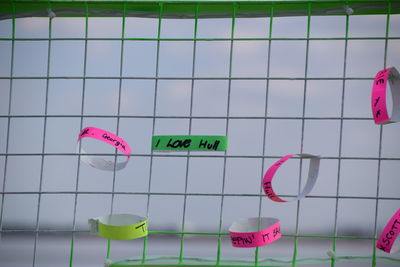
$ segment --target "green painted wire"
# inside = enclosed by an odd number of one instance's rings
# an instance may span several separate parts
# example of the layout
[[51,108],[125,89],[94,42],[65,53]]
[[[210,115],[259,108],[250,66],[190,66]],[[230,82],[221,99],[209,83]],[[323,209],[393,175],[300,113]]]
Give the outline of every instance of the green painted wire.
[[[193,42],[193,52],[192,73],[192,77],[194,77],[195,71],[195,65],[196,47],[196,43],[198,27],[198,22],[199,6],[200,5],[196,4],[195,9],[195,21],[193,37],[194,37]],[[181,234],[180,239],[179,265],[183,263],[184,256],[183,258],[184,250],[184,234]],[[191,89],[191,99],[193,99],[193,94],[194,80],[192,80]],[[183,213],[182,231],[184,231],[183,227],[184,227],[185,218],[185,214],[184,215]],[[189,164],[189,157],[188,157],[186,162],[187,166],[186,172],[188,172]],[[187,182],[186,180],[185,193],[185,194],[187,193]],[[191,100],[191,110],[193,106],[193,103]],[[184,204],[185,202],[186,204],[186,195],[185,195]],[[184,205],[183,212],[184,213],[185,213],[185,206]],[[189,127],[189,135],[190,133],[190,125]],[[186,178],[188,174],[189,173],[186,173]],[[192,117],[192,114],[190,114],[190,117]]]
[[[159,256],[157,257],[153,257],[149,259],[150,263],[140,266],[152,267],[167,266],[169,267],[174,266],[178,266],[199,267],[207,265],[208,266],[215,266],[213,259],[209,259],[197,257],[188,257],[184,259],[187,263],[182,265],[176,264],[177,257],[165,256]],[[289,266],[293,260],[289,259],[281,259],[269,258],[261,260],[262,267],[266,267]],[[248,260],[236,259],[227,259],[222,261],[219,267],[225,267],[240,266],[247,267],[252,266],[251,264],[252,262]],[[337,262],[366,262],[372,259],[370,256],[337,256]],[[318,264],[330,262],[330,258],[326,257],[325,258],[302,258],[297,260],[298,265],[307,264],[308,267],[311,264]],[[137,266],[140,260],[140,259],[129,258],[124,260],[118,261],[113,263],[110,267],[120,267]],[[387,257],[378,257],[379,262],[383,262],[390,263],[398,265],[400,262],[398,259]]]
[[[122,38],[121,45],[120,66],[120,76],[122,76],[123,64],[124,43],[125,31],[126,8],[126,3],[124,3],[123,7],[122,28],[121,34]],[[121,87],[122,81],[120,78],[119,83],[119,98],[118,103],[119,103],[118,107],[117,122],[117,133],[116,133],[118,136],[118,129],[119,121],[121,97]],[[111,240],[108,240],[107,245],[107,252],[106,259],[110,259],[111,255]],[[113,211],[114,189],[115,183],[115,176],[116,174],[114,169],[113,189],[112,192],[111,210],[111,214]],[[116,157],[118,156],[115,156],[115,161],[117,160]]]
[[[69,263],[69,267],[73,267],[74,249],[75,233],[73,232],[71,236],[71,243],[70,252]],[[89,14],[88,5],[89,4],[85,3],[85,38],[89,37],[88,36],[88,22]],[[86,76],[87,53],[87,40],[85,40],[84,64],[84,76]],[[83,93],[82,99],[84,99],[84,98],[85,78],[83,81],[83,86],[82,95]],[[77,199],[78,196],[75,193],[75,211],[76,213]],[[78,189],[79,175],[78,173],[76,184],[76,190]],[[81,118],[81,125],[82,127],[82,122],[83,118]],[[82,108],[81,113],[83,109],[83,103],[81,108]],[[79,161],[78,163],[78,171],[79,169]],[[78,161],[80,158],[80,156],[78,156]],[[76,216],[76,215],[77,214],[73,215]],[[74,219],[75,221],[75,216]]]
[[[159,13],[158,24],[157,43],[157,53],[156,74],[158,77],[158,70],[159,54],[161,31],[161,26],[164,9],[164,7],[163,3],[159,3]],[[145,264],[147,257],[147,249],[148,237],[147,235],[144,239],[143,244],[143,250],[141,264]],[[156,104],[154,104],[154,117],[155,115],[155,110]],[[156,82],[156,86],[155,90],[157,90],[157,80]],[[149,201],[150,195],[148,197],[148,204],[149,206]],[[153,125],[153,131],[154,129],[154,123]],[[150,189],[150,183],[149,185],[149,191]],[[150,174],[150,179],[151,177],[151,172]]]
[[[125,33],[125,28],[126,8],[126,3],[124,3],[123,8],[122,26],[121,37],[122,35],[121,42],[121,46],[120,67],[120,76],[122,76],[123,62],[124,41]],[[108,240],[107,245],[107,247],[106,260],[111,258],[111,240]],[[113,205],[114,195],[115,175],[115,169],[114,171],[113,187],[112,194],[111,209],[111,213],[113,213]],[[117,123],[117,132],[116,134],[118,135],[119,115],[120,106],[118,106]],[[119,98],[122,98],[121,97],[121,86],[122,80],[119,80]],[[120,99],[119,99],[118,103],[121,103]],[[115,157],[115,161],[117,160]]]
[[106,259],[109,259],[110,258],[111,250],[111,240],[107,240],[107,248]]
[[[348,14],[346,15],[345,42],[344,60],[343,73],[343,77],[345,77],[346,73],[346,64],[348,44],[349,28],[349,16]],[[336,203],[335,228],[335,235],[333,238],[332,247],[333,255],[335,255],[336,251],[337,238],[336,233],[337,235],[337,215],[338,199],[336,199]],[[344,108],[344,104],[345,84],[346,80],[344,79],[343,78],[342,87],[342,102],[341,113],[341,117],[343,117]],[[331,267],[335,267],[335,257],[331,257]],[[338,171],[337,193],[338,194],[339,187],[339,183],[340,175]],[[339,149],[339,156],[341,156],[341,147],[342,145],[340,140]],[[343,120],[341,120],[341,127],[340,131],[343,131]],[[338,164],[338,168],[340,171],[340,166],[341,162],[339,159]]]
[[[185,2],[186,6],[182,6],[181,1],[148,1],[146,4],[150,7],[148,12],[153,13],[152,7],[159,3],[165,3],[172,7],[171,13],[179,13],[184,14],[189,12],[188,6],[199,3],[204,6],[207,11],[212,13],[219,12],[230,12],[232,4],[239,4],[247,10],[259,12],[265,10],[269,10],[271,5],[275,5],[279,7],[279,10],[286,11],[300,11],[306,8],[307,3],[313,3],[315,8],[322,8],[326,9],[330,8],[339,9],[345,4],[355,4],[359,5],[366,4],[371,4],[372,0],[303,0],[281,1],[231,1],[214,1],[210,0],[202,1],[189,1]],[[41,3],[56,3],[58,8],[71,8],[71,4],[78,8],[87,1],[63,0],[11,0],[12,3],[18,3],[18,11],[22,14],[28,12],[36,12]],[[94,7],[99,7],[100,9],[117,10],[121,10],[121,4],[128,1],[116,0],[98,1],[90,1],[90,5]],[[381,6],[375,7],[372,5],[369,9],[365,10],[362,9],[357,11],[357,14],[363,15],[372,14],[386,14],[386,10],[383,10]],[[11,11],[9,6],[5,6],[1,12],[1,13],[8,15]],[[143,2],[136,3],[132,1],[129,1],[130,7],[134,7],[136,5],[143,5]],[[80,16],[75,14],[62,14],[61,12],[60,16]],[[400,14],[400,10],[397,9],[392,11]],[[110,14],[102,14],[102,16],[110,16]],[[91,16],[98,16],[98,14],[91,14]],[[395,3],[395,0],[388,0],[384,2],[394,1]],[[106,4],[106,7],[102,6]]]
[[[336,236],[330,237],[332,236],[320,236],[311,235],[307,236],[301,236],[306,237],[314,238],[318,237],[323,238],[333,238],[334,241],[333,246],[334,252],[336,249],[336,239],[341,237]],[[71,241],[70,266],[72,266],[73,257],[74,251],[74,237]],[[13,36],[10,40],[14,41],[16,40],[15,35],[15,17],[13,17]],[[377,265],[376,264],[376,250],[374,246],[373,262],[373,266]],[[86,13],[86,38],[83,40],[88,40],[87,35],[87,28],[88,10]],[[233,41],[234,39],[233,35],[234,29],[234,23],[235,19],[233,17],[232,30],[232,39],[227,39]],[[160,30],[161,18],[160,16],[159,32],[158,36],[157,41],[164,40],[160,38]],[[108,242],[107,257],[111,256],[110,255],[110,241]],[[145,242],[143,255],[143,259],[147,258],[146,257],[146,249],[145,249],[147,242]],[[346,40],[349,40],[348,36],[348,20],[346,25]],[[206,234],[215,235],[216,233],[189,233],[192,234]],[[354,239],[362,239],[357,237],[343,237],[341,238]],[[217,257],[220,258],[220,239],[219,244],[218,248],[219,248]],[[272,23],[270,25],[270,36],[269,40],[272,40],[271,35],[272,27]],[[241,38],[247,40],[256,40],[253,38]],[[228,235],[225,233],[217,233],[219,236],[224,235]],[[163,233],[176,234],[176,232],[162,232]],[[160,232],[153,231],[152,234],[159,234]],[[256,259],[258,258],[258,248],[256,251]],[[295,244],[295,252],[297,249],[297,241]],[[185,39],[170,39],[173,40],[187,40]],[[194,39],[189,40],[197,40],[197,37],[195,35]],[[182,236],[183,235],[188,233],[181,232]],[[299,236],[296,235],[295,237],[296,241]],[[124,12],[126,12],[126,8],[124,5]],[[387,24],[390,22],[388,17]],[[363,38],[366,39],[375,39],[373,38]],[[183,246],[181,246],[181,251],[182,253]],[[389,18],[390,11],[389,9],[388,16]],[[122,38],[123,41],[128,39]],[[215,39],[206,39],[209,40],[217,40]],[[309,34],[309,27],[308,29],[308,36]],[[386,35],[386,41],[388,38]],[[54,40],[49,38],[48,40]],[[282,39],[287,39],[285,38],[279,38]],[[272,22],[272,17],[270,21]],[[139,40],[138,38],[134,40]],[[257,264],[258,260],[256,260]],[[196,22],[197,24],[197,17]],[[162,6],[162,4],[159,5]],[[347,15],[347,21],[348,17]],[[144,239],[147,240],[147,238]]]
[[[303,77],[307,78],[308,69],[309,48],[310,38],[311,16],[312,13],[311,2],[309,2],[307,8],[307,36],[305,67],[305,76]],[[298,223],[300,211],[300,205],[301,203],[298,199],[297,204],[296,229],[296,235],[294,238],[294,244],[292,260],[292,267],[296,266],[297,255],[298,251],[298,239],[297,235],[298,231]],[[305,115],[306,99],[307,79],[306,79],[304,83],[303,107],[303,116]],[[300,194],[301,186],[302,161],[300,161],[300,165],[299,176],[300,177],[298,190]],[[302,128],[301,153],[302,153],[303,149],[304,127],[304,120],[302,120]]]
[[[229,70],[229,77],[231,77],[232,71],[233,40],[235,35],[235,27],[236,17],[237,7],[237,3],[234,2],[232,6],[232,17],[231,34],[230,49]],[[219,230],[218,242],[217,251],[216,265],[219,265],[221,260],[221,237],[222,239],[221,233],[222,221],[222,217],[220,217]],[[228,83],[228,97],[227,114],[229,114],[229,97],[231,86],[231,80],[229,80]],[[220,216],[222,216],[222,210],[223,206],[224,196],[222,196],[221,199],[221,205]],[[225,151],[224,165],[224,169],[225,169],[226,161],[226,153]],[[227,120],[227,123],[226,132],[228,132],[228,126],[229,120]],[[223,182],[222,193],[224,190],[224,180]],[[225,175],[226,173],[224,171],[224,175],[223,179],[225,179]]]
[[[338,238],[336,239],[355,240],[377,240],[373,237],[353,236],[343,236],[321,235],[302,235],[286,234],[282,234],[283,237],[290,237],[295,238],[293,237],[304,238],[314,238],[329,239]],[[149,235],[178,235],[182,234],[189,235],[197,235],[216,236],[227,236],[230,234],[226,232],[191,232],[169,231],[149,231]]]
[[271,37],[267,38],[257,37],[249,38],[251,37],[224,38],[211,38],[207,37],[195,38],[138,38],[128,37],[120,38],[114,37],[110,38],[92,37],[88,38],[80,37],[66,37],[44,38],[46,37],[38,38],[26,38],[22,37],[18,38],[10,38],[4,37],[0,38],[0,41],[50,41],[48,40],[55,41],[116,41],[181,41],[185,42],[190,41],[222,41],[220,42],[227,41],[271,41],[304,41],[308,40],[313,41],[321,41],[328,40],[326,41],[339,40],[399,40],[400,37],[393,36],[387,37],[383,36],[381,37],[347,37],[349,38],[341,37],[316,37],[304,38],[290,37],[286,38],[282,37]]
[[[384,68],[386,68],[387,62],[388,39],[387,38],[389,34],[390,21],[391,7],[391,2],[388,2],[388,9],[386,23],[386,36],[385,45],[384,64]],[[377,188],[377,197],[379,197],[379,183],[381,167],[381,159],[379,159],[378,162],[378,167]],[[377,264],[376,257],[376,242],[373,242],[373,250],[372,267],[376,267],[376,262]],[[379,156],[381,156],[382,150],[382,142],[383,128],[381,124],[380,127],[380,133],[379,152]],[[375,218],[375,232],[374,234],[376,239],[377,220],[377,216],[378,216],[376,213]],[[376,207],[375,212],[377,213],[378,211],[378,206],[379,202],[380,201],[376,200]]]
[[[271,47],[271,43],[273,22],[274,10],[274,6],[271,6],[269,21],[269,30],[268,34],[270,41],[269,39],[268,47],[268,51],[267,62],[268,60],[267,67],[267,77],[269,77],[270,71],[270,65]],[[259,247],[256,247],[255,252],[254,260],[255,264],[255,266],[258,266],[259,262]],[[269,83],[270,82],[266,81],[266,103],[268,103],[268,89]],[[260,206],[259,217],[261,217],[261,211],[262,201],[260,196]],[[265,110],[265,114],[267,117],[267,104]],[[264,128],[266,125],[267,121],[265,120]],[[262,188],[260,188],[260,193],[262,193]],[[264,160],[263,158],[262,163],[264,166]],[[265,149],[265,142],[263,145],[264,149]],[[264,153],[266,151],[264,150],[263,150]],[[259,229],[260,225],[258,225]],[[264,132],[265,134],[265,129]]]

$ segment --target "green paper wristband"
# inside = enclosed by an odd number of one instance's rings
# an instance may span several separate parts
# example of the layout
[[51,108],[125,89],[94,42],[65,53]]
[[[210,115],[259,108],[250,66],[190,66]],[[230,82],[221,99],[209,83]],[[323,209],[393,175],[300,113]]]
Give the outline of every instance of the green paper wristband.
[[113,214],[108,216],[92,218],[88,220],[91,234],[95,234],[107,239],[116,240],[126,240],[140,238],[148,235],[147,219],[136,215],[128,214]]
[[228,140],[226,136],[211,136],[189,135],[173,135],[169,136],[152,136],[152,151],[186,151],[190,150],[199,151],[227,151],[227,146]]

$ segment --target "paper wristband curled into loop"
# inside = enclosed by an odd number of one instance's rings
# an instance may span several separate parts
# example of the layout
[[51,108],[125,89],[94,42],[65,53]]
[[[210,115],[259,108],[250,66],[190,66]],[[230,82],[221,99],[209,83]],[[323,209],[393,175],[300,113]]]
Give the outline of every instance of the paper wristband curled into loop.
[[103,159],[91,156],[85,155],[81,155],[81,160],[90,166],[100,169],[108,171],[113,171],[115,166],[115,170],[120,170],[124,168],[127,164],[130,158],[131,149],[128,143],[123,140],[123,139],[116,135],[101,129],[93,127],[85,127],[80,133],[78,138],[77,149],[77,153],[84,154],[87,152],[81,147],[79,152],[79,143],[82,138],[90,137],[107,143],[113,146],[123,153],[127,154],[125,162],[118,162],[110,161]]
[[[315,184],[318,177],[319,168],[320,162],[320,157],[315,155],[309,154],[291,154],[283,157],[271,166],[267,171],[264,177],[262,182],[264,191],[268,198],[274,201],[279,202],[289,202],[301,199],[310,193]],[[276,172],[284,162],[296,155],[302,158],[309,158],[310,160],[309,170],[308,174],[308,178],[304,188],[302,192],[293,199],[287,201],[282,199],[276,195],[272,187],[272,181]]]
[[201,151],[227,151],[227,143],[228,141],[226,136],[210,136],[188,135],[174,135],[172,136],[152,136],[152,150],[155,151],[165,150],[170,151],[186,151],[190,150]]
[[[400,249],[399,239],[396,240],[396,239],[400,233],[400,209],[397,210],[397,211],[392,217],[386,225],[383,231],[380,236],[376,245],[377,248],[383,250],[384,252],[391,253],[399,251]],[[397,242],[398,246],[396,246],[392,251],[392,248],[395,242]]]
[[273,242],[277,240],[281,237],[280,225],[280,221],[275,218],[263,217],[261,218],[255,217],[251,218],[241,219],[232,224],[229,229],[231,241],[233,247],[257,247],[265,245]]
[[[395,67],[391,67],[378,72],[373,82],[372,94],[371,101],[371,105],[375,124],[386,124],[400,121],[400,75]],[[392,97],[393,101],[392,113],[390,117],[388,115],[386,99],[387,84],[388,80],[391,88]]]
[[92,218],[88,220],[91,234],[95,234],[107,239],[116,240],[126,240],[140,238],[148,235],[147,219],[136,215],[128,214],[113,214],[108,216]]

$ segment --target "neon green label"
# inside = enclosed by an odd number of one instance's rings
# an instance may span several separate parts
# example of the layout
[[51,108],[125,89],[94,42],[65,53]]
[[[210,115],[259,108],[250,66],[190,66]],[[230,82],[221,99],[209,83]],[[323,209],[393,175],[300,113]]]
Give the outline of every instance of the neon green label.
[[159,151],[157,150],[180,151],[186,151],[190,150],[199,151],[227,151],[227,141],[228,141],[226,136],[208,136],[186,135],[177,135],[175,136],[152,136],[152,150]]
[[98,235],[104,238],[115,240],[125,240],[134,239],[142,237],[147,236],[148,234],[147,220],[135,224],[123,226],[117,226],[104,224],[100,222],[99,221],[98,230]]
[[146,218],[131,214],[113,214],[111,215],[94,218],[88,220],[91,234],[92,233],[107,239],[116,240],[126,240],[140,238],[148,235],[148,223]]

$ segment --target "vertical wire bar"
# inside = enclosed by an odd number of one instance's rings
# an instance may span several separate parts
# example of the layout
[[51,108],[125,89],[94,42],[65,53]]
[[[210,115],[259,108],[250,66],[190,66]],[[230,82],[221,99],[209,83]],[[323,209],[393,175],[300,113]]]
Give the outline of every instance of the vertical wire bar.
[[[229,61],[229,69],[228,90],[228,94],[227,109],[226,130],[225,128],[226,134],[224,135],[229,136],[229,122],[230,108],[231,86],[232,69],[233,53],[233,45],[234,39],[235,23],[237,7],[237,3],[234,1],[233,6],[232,20],[231,35],[230,52]],[[225,151],[224,154],[223,171],[223,175],[221,191],[220,217],[219,219],[218,240],[217,254],[216,265],[220,265],[221,255],[221,242],[222,234],[221,236],[222,228],[222,219],[224,203],[224,197],[225,185],[226,173],[227,151]]]
[[[120,79],[119,77],[118,93],[117,116],[116,135],[119,136],[120,122],[121,99],[122,83],[123,64],[124,52],[125,25],[126,11],[126,2],[124,2],[123,6],[122,29],[122,34],[121,32],[122,37],[121,44],[119,73]],[[113,214],[114,207],[115,191],[116,177],[117,155],[118,151],[119,150],[115,149],[114,163],[113,178],[112,188],[111,201],[110,214]],[[111,240],[109,239],[107,243],[107,252],[106,259],[110,259],[111,247]]]
[[[192,71],[191,90],[190,108],[189,123],[189,136],[192,132],[192,125],[193,103],[194,81],[195,71],[196,55],[197,35],[198,23],[198,19],[199,3],[196,4],[195,15],[194,40],[193,45]],[[182,264],[183,260],[184,238],[185,221],[186,211],[187,195],[187,191],[189,171],[190,155],[190,151],[187,151],[188,156],[186,159],[186,166],[185,183],[184,196],[183,213],[181,229],[182,234],[180,236],[180,247],[179,264]]]
[[[304,85],[303,95],[302,118],[300,152],[303,153],[304,143],[305,119],[304,120],[305,115],[306,105],[307,87],[308,67],[309,52],[310,34],[311,12],[312,8],[311,7],[311,3],[309,1],[307,11],[307,33],[306,48],[305,71],[304,78],[305,76]],[[296,266],[298,239],[299,222],[300,214],[300,205],[301,203],[299,199],[297,202],[296,217],[295,235],[294,240],[294,246],[292,262],[292,267]],[[298,194],[300,194],[301,190],[302,173],[303,165],[303,161],[300,157],[299,175]]]
[[[378,213],[379,199],[378,201],[380,184],[381,162],[382,150],[383,128],[383,125],[381,124],[380,126],[379,145],[377,175],[377,184],[375,209],[374,228],[374,240],[372,248],[373,250],[372,267],[375,267],[377,262],[376,259],[376,248],[375,244],[377,239],[377,223]],[[387,57],[388,41],[390,22],[391,6],[391,2],[388,2],[388,8],[386,22],[385,44],[384,57],[384,68],[386,68],[387,64]]]
[[[334,223],[334,236],[332,246],[333,256],[336,252],[337,235],[338,229],[337,230],[338,215],[339,191],[341,172],[341,164],[343,136],[343,128],[344,106],[345,94],[346,82],[347,60],[348,45],[349,23],[349,15],[346,15],[345,42],[344,57],[342,83],[342,87],[341,110],[340,123],[339,136],[339,140],[338,163],[338,168],[336,190],[335,214]],[[331,257],[331,267],[335,267],[335,257]]]
[[[13,83],[14,69],[14,61],[15,39],[15,23],[16,15],[15,4],[13,1],[12,4],[12,30],[11,53],[10,80],[8,106],[7,128],[6,139],[5,156],[4,171],[3,176],[2,191],[5,192],[7,168],[8,164],[9,141],[10,137],[11,111]],[[5,198],[5,194],[2,194],[2,199],[0,213],[0,239],[3,228],[3,215]]]
[[[49,15],[49,24],[48,28],[49,32],[48,48],[47,55],[47,71],[45,99],[44,121],[43,132],[42,151],[40,171],[39,189],[38,198],[37,210],[36,219],[36,223],[35,227],[36,231],[34,239],[33,263],[33,267],[35,266],[36,260],[36,255],[38,239],[39,231],[38,233],[39,227],[40,212],[42,193],[43,176],[44,164],[44,154],[45,152],[47,123],[48,101],[49,82],[50,68],[51,45],[52,27],[52,19]],[[50,9],[50,4],[49,7]]]
[[[274,10],[274,6],[272,6],[270,11],[269,26],[269,40],[268,44],[267,65],[267,71],[266,88],[265,107],[265,111],[264,115],[265,117],[264,121],[263,138],[263,156],[261,162],[261,167],[260,180],[262,180],[264,173],[265,158],[266,152],[266,142],[267,126],[268,118],[267,120],[268,110],[269,91],[270,63],[271,54],[272,32],[273,18]],[[263,190],[261,185],[259,193],[260,193],[259,201],[259,205],[258,216],[259,217],[258,230],[260,230],[261,215],[262,207],[262,198],[263,200],[262,192]],[[259,247],[256,247],[255,252],[255,266],[258,266],[259,262]]]
[[[158,86],[159,64],[160,44],[162,20],[164,8],[164,4],[160,2],[159,5],[160,10],[159,11],[158,29],[157,38],[156,72],[155,75],[155,89],[153,107],[153,113],[152,132],[152,136],[156,135],[155,134],[155,128],[157,109],[157,98]],[[147,205],[146,216],[149,217],[149,208],[151,193],[152,169],[153,171],[153,150],[151,150],[150,155],[150,164],[148,190]],[[141,263],[143,264],[146,262],[146,258],[148,237],[146,236],[144,239],[143,252],[142,259]]]
[[[80,129],[82,129],[83,124],[84,102],[85,96],[86,82],[87,60],[88,35],[88,27],[89,9],[88,4],[89,3],[85,2],[85,34],[84,55],[83,78],[82,88],[81,111],[80,125]],[[81,161],[80,158],[80,154],[79,152],[77,160],[77,168],[76,177],[74,205],[73,219],[72,228],[71,238],[70,257],[69,267],[73,267],[74,247],[75,239],[76,219],[77,205],[78,199],[79,177]],[[80,141],[78,145],[80,151],[81,145]]]

